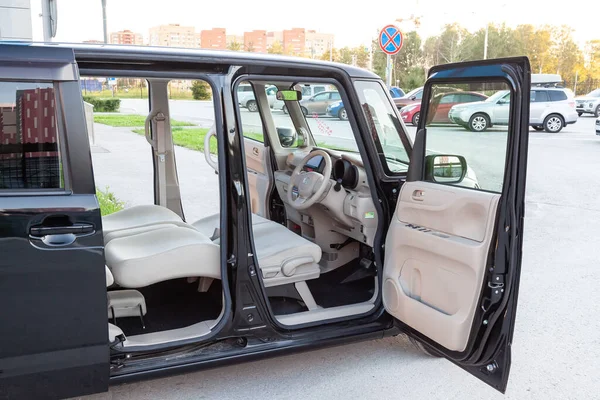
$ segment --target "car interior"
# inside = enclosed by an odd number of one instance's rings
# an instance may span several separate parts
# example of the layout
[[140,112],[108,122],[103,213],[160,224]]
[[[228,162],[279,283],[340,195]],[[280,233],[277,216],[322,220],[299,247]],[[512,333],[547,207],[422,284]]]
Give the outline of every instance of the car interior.
[[[282,326],[299,327],[309,323],[364,315],[373,310],[378,296],[378,274],[374,265],[373,244],[377,226],[377,218],[363,163],[350,122],[333,118],[305,115],[299,103],[310,82],[298,85],[291,76],[289,80],[270,81],[250,80],[238,83],[253,86],[259,112],[252,112],[239,105],[236,110],[243,133],[250,195],[253,241],[262,279],[274,317]],[[193,221],[185,221],[174,155],[173,132],[170,122],[166,80],[147,79],[151,95],[145,133],[152,150],[156,168],[155,181],[157,204],[136,205],[103,217],[108,298],[109,338],[115,348],[125,348],[129,351],[187,339],[200,339],[210,334],[224,312],[221,286],[222,272],[220,256],[220,216],[218,212]],[[285,99],[286,112],[271,109],[266,89],[274,87],[297,98]],[[214,125],[206,135],[204,156],[208,165],[218,173],[218,165],[210,149],[210,141],[217,139]],[[395,161],[396,168],[406,168],[406,162]]]

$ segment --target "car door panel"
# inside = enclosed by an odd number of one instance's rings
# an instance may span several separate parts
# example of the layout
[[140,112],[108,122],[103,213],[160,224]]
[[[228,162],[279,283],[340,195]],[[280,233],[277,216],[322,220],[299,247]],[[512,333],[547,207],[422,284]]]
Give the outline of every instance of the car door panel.
[[264,144],[252,139],[244,138],[244,145],[247,171],[248,173],[248,182],[250,193],[251,208],[252,212],[261,216],[266,217],[268,208],[267,201],[270,188],[270,182],[265,167],[268,163],[268,155],[266,150]]
[[[384,280],[384,301],[389,312],[402,321],[410,321],[413,328],[452,351],[464,351],[469,337],[476,303],[481,291],[489,245],[493,235],[493,221],[500,195],[486,192],[474,192],[469,189],[424,182],[407,182],[402,187],[395,214],[386,238],[386,249],[391,254],[385,263]],[[413,193],[421,193],[418,198]]]
[[[502,392],[506,389],[510,367],[510,353],[520,272],[529,115],[530,67],[527,57],[452,64],[434,67],[425,86],[420,119],[406,181],[402,185],[386,239],[382,289],[383,302],[387,311],[396,318],[401,329],[470,373]],[[507,134],[496,133],[493,140],[484,135],[470,139],[480,150],[474,154],[468,142],[464,142],[464,153],[487,177],[474,186],[463,178],[469,173],[466,161],[461,166],[463,173],[455,183],[433,180],[434,172],[427,169],[433,156],[425,151],[439,152],[436,147],[457,148],[453,141],[451,128],[430,126],[430,113],[435,113],[436,102],[430,100],[437,92],[436,86],[478,84],[488,90],[510,89],[511,101],[506,107]],[[492,170],[493,166],[504,169],[504,176],[500,177]],[[500,165],[493,163],[492,155],[505,161]],[[478,155],[487,150],[491,152],[482,158]],[[449,159],[442,152],[439,159]],[[443,163],[438,171],[446,171]]]
[[[0,78],[3,101],[13,103],[19,122],[12,133],[16,132],[13,144],[3,140],[0,146],[0,255],[0,358],[0,398],[66,398],[108,390],[109,358],[106,287],[106,273],[103,248],[102,223],[95,188],[84,112],[74,55],[71,49],[2,44],[0,48]],[[0,123],[0,134],[5,140],[12,131]],[[12,106],[2,109],[3,116],[13,111]],[[17,90],[8,92],[7,87],[16,82]],[[31,89],[31,85],[47,85],[42,89]]]

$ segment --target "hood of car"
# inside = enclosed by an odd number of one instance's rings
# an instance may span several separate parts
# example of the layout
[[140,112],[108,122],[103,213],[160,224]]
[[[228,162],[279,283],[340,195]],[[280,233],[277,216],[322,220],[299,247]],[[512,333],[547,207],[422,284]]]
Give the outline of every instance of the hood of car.
[[575,96],[575,100],[584,101],[590,101],[592,102],[600,100],[600,98],[596,97],[580,96],[576,97]]

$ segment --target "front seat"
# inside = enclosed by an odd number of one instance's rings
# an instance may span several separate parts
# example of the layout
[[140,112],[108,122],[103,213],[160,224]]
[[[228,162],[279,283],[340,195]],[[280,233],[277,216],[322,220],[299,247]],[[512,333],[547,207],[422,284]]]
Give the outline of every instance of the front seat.
[[178,278],[201,277],[221,279],[220,256],[220,247],[205,236],[191,227],[177,226],[166,226],[133,235],[114,238],[106,244],[105,249],[106,264],[110,269],[116,283],[122,287],[129,288],[139,288],[160,282]]
[[121,210],[112,214],[102,217],[102,225],[105,244],[116,237],[128,236],[139,233],[164,227],[187,226],[178,214],[164,207],[155,205],[140,205]]

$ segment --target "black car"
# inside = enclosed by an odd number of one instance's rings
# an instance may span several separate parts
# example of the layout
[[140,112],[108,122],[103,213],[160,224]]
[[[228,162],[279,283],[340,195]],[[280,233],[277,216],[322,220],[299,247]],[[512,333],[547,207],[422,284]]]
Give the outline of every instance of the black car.
[[[444,65],[432,68],[424,88],[421,120],[414,143],[408,136],[383,82],[373,73],[346,65],[295,58],[244,53],[128,46],[0,44],[0,214],[0,398],[22,399],[62,398],[107,391],[109,384],[398,334],[407,334],[425,353],[446,358],[503,393],[507,385],[520,274],[529,116],[530,68],[526,57]],[[154,183],[154,204],[132,207],[101,218],[79,77],[138,77],[148,81],[150,110],[145,130]],[[216,123],[207,138],[217,137],[218,159],[206,159],[218,174],[221,212],[198,221],[185,220],[174,155],[167,86],[170,79],[203,79],[212,89]],[[511,102],[510,121],[498,174],[489,186],[476,160],[457,152],[456,142],[430,150],[436,132],[425,124],[436,105],[429,102],[438,88],[467,83],[498,89],[507,87],[518,101]],[[297,82],[327,83],[337,87],[348,114],[347,125],[355,148],[342,148],[317,142],[315,129],[302,113]],[[254,89],[261,121],[261,141],[246,132],[237,98],[237,87],[247,81]],[[287,107],[293,131],[275,127],[264,88],[274,84]],[[189,288],[207,301],[190,308],[185,296]],[[471,168],[478,171],[479,186],[466,178]],[[488,158],[485,147],[477,147],[478,154]]]

